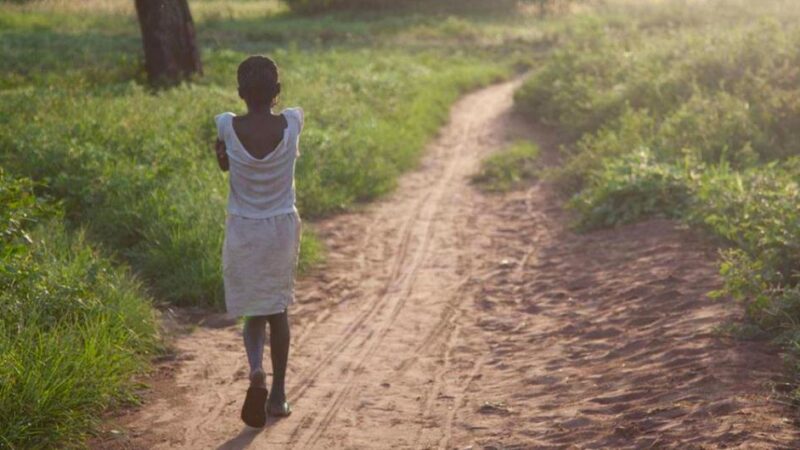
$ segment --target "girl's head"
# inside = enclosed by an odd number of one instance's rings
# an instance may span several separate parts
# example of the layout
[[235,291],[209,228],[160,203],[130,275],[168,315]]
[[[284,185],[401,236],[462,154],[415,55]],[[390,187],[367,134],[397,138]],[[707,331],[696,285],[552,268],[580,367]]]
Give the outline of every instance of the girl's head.
[[250,56],[239,65],[237,73],[239,96],[250,106],[264,106],[271,107],[275,105],[281,89],[277,65],[269,58],[262,56]]

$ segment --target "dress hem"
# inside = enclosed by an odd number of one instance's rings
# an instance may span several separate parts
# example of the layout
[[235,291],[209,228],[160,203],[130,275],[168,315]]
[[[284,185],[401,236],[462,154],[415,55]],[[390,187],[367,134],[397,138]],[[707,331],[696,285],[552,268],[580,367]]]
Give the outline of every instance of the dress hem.
[[[282,305],[278,308],[266,308],[262,309],[258,308],[249,309],[245,308],[239,309],[227,309],[226,315],[230,318],[246,317],[251,316],[266,316],[278,314],[288,310],[293,303],[293,301],[291,301],[286,304]],[[277,306],[274,303],[273,306]]]
[[229,209],[227,212],[228,215],[235,216],[241,218],[255,220],[264,220],[283,215],[294,214],[299,214],[296,205],[292,207],[273,211],[267,214],[260,215],[246,214],[236,212]]

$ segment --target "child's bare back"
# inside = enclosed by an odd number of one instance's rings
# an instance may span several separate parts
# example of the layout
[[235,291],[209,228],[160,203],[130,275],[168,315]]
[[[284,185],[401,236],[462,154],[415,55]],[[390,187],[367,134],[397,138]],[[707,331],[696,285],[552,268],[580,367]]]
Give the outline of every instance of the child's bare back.
[[283,114],[274,114],[269,110],[264,111],[249,111],[246,115],[233,118],[233,128],[243,147],[256,159],[262,159],[275,150],[283,139],[285,130],[288,126],[287,120]]

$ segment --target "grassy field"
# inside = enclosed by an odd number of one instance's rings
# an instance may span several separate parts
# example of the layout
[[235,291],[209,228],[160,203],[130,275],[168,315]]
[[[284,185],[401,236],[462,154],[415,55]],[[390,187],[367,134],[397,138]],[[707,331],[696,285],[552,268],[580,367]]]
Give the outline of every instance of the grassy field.
[[[0,271],[0,447],[31,448],[81,446],[103,409],[132,400],[131,377],[146,370],[148,358],[160,348],[154,304],[222,306],[220,255],[227,181],[212,158],[213,115],[224,110],[243,111],[235,90],[235,66],[250,53],[273,55],[283,70],[285,93],[282,106],[302,105],[308,118],[298,169],[298,201],[303,217],[311,219],[334,213],[392,190],[398,174],[414,166],[424,145],[446,118],[449,106],[463,91],[506,77],[548,39],[549,32],[534,18],[504,13],[342,13],[304,17],[291,14],[283,3],[270,0],[191,0],[202,49],[205,75],[176,89],[154,92],[145,85],[138,28],[130,0],[0,2],[0,165],[3,169],[0,194],[3,244]],[[301,266],[310,267],[324,253],[311,233],[302,237]]]
[[[748,313],[763,334],[774,337],[796,356],[800,345],[800,195],[800,72],[796,69],[800,64],[800,7],[794,2],[778,0],[747,2],[734,0],[693,2],[611,2],[604,8],[572,17],[559,38],[559,49],[551,53],[516,96],[516,107],[533,118],[547,122],[575,139],[565,150],[566,165],[554,176],[579,214],[579,229],[613,226],[656,215],[678,218],[708,230],[728,243],[720,259],[726,287],[715,295],[731,295],[746,302]],[[795,373],[800,372],[800,364],[793,362]]]

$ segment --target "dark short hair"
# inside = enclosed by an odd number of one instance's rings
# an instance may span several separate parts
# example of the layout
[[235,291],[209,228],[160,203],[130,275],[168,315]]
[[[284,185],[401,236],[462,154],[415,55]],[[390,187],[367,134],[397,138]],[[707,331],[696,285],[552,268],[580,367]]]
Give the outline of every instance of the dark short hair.
[[273,60],[264,56],[250,56],[239,65],[237,72],[237,77],[240,96],[248,103],[273,105],[280,93],[280,84],[278,70],[277,66]]

